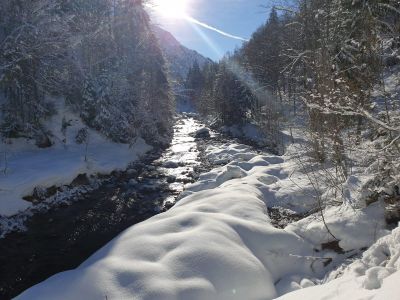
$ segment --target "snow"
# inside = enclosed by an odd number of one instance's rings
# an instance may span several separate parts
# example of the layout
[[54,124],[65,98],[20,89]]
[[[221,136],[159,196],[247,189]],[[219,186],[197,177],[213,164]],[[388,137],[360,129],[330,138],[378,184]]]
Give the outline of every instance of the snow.
[[[0,173],[0,216],[11,216],[29,208],[32,204],[22,199],[32,193],[35,187],[47,188],[53,186],[59,186],[71,183],[76,176],[80,174],[90,175],[99,173],[106,174],[118,169],[125,169],[131,162],[136,160],[151,149],[140,137],[133,146],[111,142],[93,130],[89,130],[89,139],[87,161],[85,161],[85,144],[79,145],[75,143],[75,137],[78,130],[84,127],[81,120],[63,106],[63,100],[59,100],[58,114],[49,121],[46,127],[53,129],[55,144],[51,148],[39,149],[29,141],[22,139],[14,139],[10,145],[2,145],[4,151],[8,152],[8,167],[6,172]],[[66,143],[61,142],[64,137],[61,132],[61,123],[64,116],[72,125],[67,128]]]
[[259,146],[264,147],[270,144],[270,139],[267,135],[257,124],[249,123],[242,125],[223,126],[218,130],[230,136],[252,142]]
[[[217,167],[208,173],[202,174],[197,182],[187,187],[178,203],[170,210],[129,228],[93,255],[77,269],[58,274],[24,292],[17,299],[168,299],[277,299],[285,300],[290,299],[396,299],[400,293],[396,283],[400,278],[400,227],[391,232],[385,229],[383,209],[379,202],[363,208],[355,208],[350,205],[351,201],[335,206],[326,206],[323,212],[326,222],[333,233],[339,240],[339,246],[346,251],[342,254],[329,249],[322,249],[322,243],[331,242],[332,238],[327,232],[320,213],[313,214],[282,229],[274,228],[268,213],[268,207],[278,206],[289,208],[299,213],[308,211],[316,206],[313,188],[306,175],[297,170],[291,151],[282,157],[256,153],[246,146],[238,144],[226,144],[218,147],[209,146],[206,157]],[[345,186],[349,199],[358,199],[359,187],[358,177],[349,179]],[[362,247],[370,247],[361,258],[349,263],[350,256],[359,254]]]
[[399,284],[400,280],[400,226],[391,232],[391,234],[384,237],[379,240],[364,253],[362,258],[357,260],[347,267],[343,274],[339,278],[335,278],[338,274],[332,274],[325,284],[320,285],[313,287],[299,290],[280,297],[279,300],[303,299],[316,300],[325,299],[348,300],[346,299],[361,300],[375,300],[400,299],[400,288]]
[[[262,189],[267,189],[269,184],[274,184],[275,180],[265,180],[271,169],[274,174],[276,165],[283,161],[273,156],[260,156],[253,152],[243,156],[244,147],[235,146],[225,150],[238,159],[234,163],[243,164],[245,168],[233,165],[222,166],[201,177],[199,183],[187,188],[192,194],[180,200],[171,210],[132,227],[124,232],[90,258],[77,269],[59,274],[25,292],[18,299],[100,299],[106,297],[111,299],[181,299],[272,299],[278,296],[274,283],[288,274],[316,275],[323,265],[308,259],[313,253],[313,245],[291,232],[275,228],[271,225]],[[214,185],[210,186],[210,182],[217,182],[218,188]],[[238,150],[235,155],[233,149]]]
[[224,164],[234,160],[250,159],[254,157],[254,153],[252,153],[251,148],[247,146],[239,144],[231,144],[227,143],[220,146],[209,146],[207,150],[208,155],[207,153],[206,157],[211,163],[216,164]]
[[[367,247],[374,243],[377,239],[388,234],[388,231],[385,229],[384,208],[382,204],[377,202],[364,209],[358,210],[353,209],[351,206],[346,204],[328,209],[324,211],[325,222],[334,236],[339,240],[339,246],[345,251]],[[286,229],[295,233],[316,245],[329,242],[333,240],[322,221],[322,216],[313,215],[297,222],[290,224]]]

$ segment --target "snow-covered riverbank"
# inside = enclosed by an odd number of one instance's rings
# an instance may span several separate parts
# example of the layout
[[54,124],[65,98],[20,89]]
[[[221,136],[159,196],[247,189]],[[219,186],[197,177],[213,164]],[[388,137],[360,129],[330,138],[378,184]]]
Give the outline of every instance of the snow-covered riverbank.
[[[0,217],[0,272],[0,299],[10,299],[24,290],[56,273],[76,267],[91,255],[124,230],[135,224],[145,220],[171,207],[185,186],[191,182],[208,167],[203,161],[204,145],[211,140],[197,140],[192,136],[203,125],[191,116],[179,116],[174,127],[174,135],[170,147],[164,150],[154,150],[147,153],[139,160],[130,164],[126,171],[115,171],[108,175],[80,176],[72,184],[59,187],[55,196],[36,198],[31,208],[12,217]],[[110,153],[110,160],[114,159]],[[52,170],[55,174],[58,170]]]
[[[58,187],[70,183],[80,174],[108,174],[115,170],[123,170],[132,162],[137,160],[152,148],[140,137],[134,145],[120,144],[112,142],[94,130],[88,129],[87,143],[77,144],[75,141],[78,131],[86,127],[77,116],[62,106],[58,114],[49,120],[48,127],[53,129],[55,143],[51,148],[40,149],[29,140],[23,139],[14,139],[11,144],[2,144],[1,152],[5,153],[7,160],[0,161],[0,186],[0,216],[6,217],[14,215],[31,207],[32,203],[26,201],[22,198],[31,195],[35,188],[45,189],[54,186]],[[62,122],[68,122],[68,126],[65,130],[65,135],[62,131]]]
[[[201,176],[199,182],[188,187],[181,200],[169,211],[128,229],[96,253],[77,269],[56,275],[22,294],[18,299],[225,299],[273,299],[281,295],[300,289],[301,297],[319,299],[321,288],[328,299],[344,299],[353,288],[359,289],[360,300],[384,293],[387,286],[394,293],[393,281],[399,274],[399,246],[398,230],[380,240],[376,240],[390,233],[385,228],[382,207],[377,204],[355,211],[349,205],[327,208],[325,221],[339,241],[340,252],[325,246],[332,240],[318,213],[280,229],[274,228],[268,215],[268,207],[279,206],[301,213],[315,205],[312,195],[312,188],[303,175],[294,171],[295,166],[289,155],[281,157],[270,155],[259,155],[244,145],[226,145],[221,148],[209,148],[208,158],[216,163],[229,163]],[[362,260],[357,260],[346,269],[350,259],[360,253],[360,249],[375,244]],[[302,189],[292,182],[294,177],[303,184]],[[348,271],[330,273],[340,266]],[[287,294],[288,299],[297,299],[296,294]]]

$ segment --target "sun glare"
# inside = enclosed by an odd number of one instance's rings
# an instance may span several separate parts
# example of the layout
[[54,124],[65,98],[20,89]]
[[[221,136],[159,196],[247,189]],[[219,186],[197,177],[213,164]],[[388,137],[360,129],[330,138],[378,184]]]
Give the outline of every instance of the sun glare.
[[184,18],[187,14],[187,0],[154,0],[154,8],[156,12],[165,17],[178,19],[179,18]]

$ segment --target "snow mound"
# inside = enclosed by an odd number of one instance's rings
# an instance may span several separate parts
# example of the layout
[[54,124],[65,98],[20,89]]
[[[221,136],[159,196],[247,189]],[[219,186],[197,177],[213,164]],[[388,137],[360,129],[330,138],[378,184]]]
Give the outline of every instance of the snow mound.
[[[366,251],[361,259],[357,260],[346,269],[343,274],[333,273],[325,284],[305,289],[298,290],[278,298],[280,300],[304,299],[313,300],[327,299],[344,300],[350,299],[355,300],[377,300],[400,299],[400,289],[400,226],[390,234],[380,239]],[[335,277],[342,276],[339,278]]]
[[[112,299],[250,299],[272,299],[278,296],[274,283],[281,278],[290,274],[314,275],[319,266],[309,258],[313,251],[313,245],[302,239],[294,233],[275,228],[271,225],[262,189],[275,181],[265,179],[268,175],[268,168],[274,168],[274,163],[281,162],[271,157],[253,155],[244,169],[236,165],[225,166],[204,175],[199,181],[204,187],[178,202],[171,210],[132,227],[121,234],[75,270],[58,274],[20,295],[17,299]],[[218,187],[211,190],[207,188],[212,180],[218,182]],[[241,157],[244,152],[238,151]]]
[[206,151],[207,153],[206,157],[212,164],[216,165],[220,164],[220,165],[228,163],[234,160],[239,160],[239,161],[252,159],[255,155],[251,148],[247,146],[239,144],[225,144],[221,146],[209,146]]
[[[353,264],[344,274],[333,272],[324,285],[318,285],[328,269],[343,262],[345,256],[320,248],[322,242],[331,241],[322,221],[316,214],[281,229],[273,227],[268,212],[268,206],[293,207],[300,211],[312,206],[315,198],[307,192],[313,191],[304,174],[293,173],[294,164],[285,157],[269,155],[259,155],[243,145],[234,144],[208,148],[208,157],[216,164],[224,161],[228,163],[200,176],[198,182],[187,187],[183,197],[172,209],[126,230],[76,269],[56,275],[21,294],[17,299],[88,299],[160,299],[222,300],[226,299],[267,300],[288,293],[283,299],[337,299],[335,292],[349,299],[366,300],[365,295],[381,295],[379,299],[397,299],[388,290],[399,278],[399,230],[380,240],[365,254],[362,260]],[[337,207],[328,207],[325,211],[325,219],[332,231],[340,240],[340,246],[345,250],[370,246],[379,237],[388,233],[384,228],[382,211],[377,203],[363,210],[353,210],[348,204]],[[301,183],[303,191],[293,182],[294,176]],[[361,297],[352,296],[355,288],[359,289]],[[332,261],[331,265],[323,266],[328,261]]]
[[[336,207],[332,207],[324,211],[324,215],[325,221],[330,231],[339,241],[339,245],[343,250],[348,251],[355,249],[360,249],[364,247],[368,247],[372,244],[379,238],[388,234],[384,217],[384,208],[381,203],[375,203],[363,210],[354,210],[351,206],[346,204]],[[332,242],[333,238],[328,232],[322,220],[322,215],[313,215],[297,222],[290,224],[286,229],[295,233],[316,245],[320,245],[323,243]]]

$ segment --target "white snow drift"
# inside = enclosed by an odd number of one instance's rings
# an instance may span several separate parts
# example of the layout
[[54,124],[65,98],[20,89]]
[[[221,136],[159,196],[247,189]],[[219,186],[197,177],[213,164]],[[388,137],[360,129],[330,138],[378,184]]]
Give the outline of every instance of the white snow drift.
[[[76,270],[59,274],[25,292],[18,299],[104,299],[105,295],[109,299],[208,299],[272,299],[278,295],[273,284],[284,276],[291,273],[312,275],[311,260],[307,259],[313,252],[313,246],[293,233],[274,228],[270,223],[261,189],[276,181],[264,179],[270,177],[268,165],[273,171],[273,157],[253,156],[244,169],[231,165],[225,166],[203,176],[200,182],[203,186],[202,190],[183,199],[170,211],[152,218],[127,230],[98,252]],[[209,180],[217,182],[218,188],[209,190]]]
[[[357,260],[344,270],[331,274],[326,283],[307,289],[299,290],[280,297],[279,300],[293,300],[297,299],[318,300],[346,300],[350,299],[355,300],[395,300],[400,299],[400,233],[400,228],[396,228],[391,234],[379,240],[369,249],[364,253],[362,259]],[[341,277],[334,279],[339,276]]]
[[[287,299],[319,299],[323,291],[328,299],[349,299],[350,288],[358,287],[361,295],[375,295],[371,288],[382,287],[381,292],[386,293],[398,276],[398,260],[399,230],[381,240],[356,264],[340,278],[327,283],[328,291],[324,291],[324,285],[313,288],[330,268],[322,266],[328,257],[340,263],[344,258],[331,251],[321,251],[320,244],[330,240],[317,215],[295,223],[284,229],[274,228],[271,224],[267,206],[280,204],[290,207],[288,198],[294,200],[290,173],[292,164],[279,157],[254,154],[244,145],[231,145],[223,149],[209,148],[209,158],[215,162],[232,162],[201,176],[199,182],[189,187],[178,204],[169,211],[128,229],[74,270],[58,274],[24,292],[17,299],[41,300],[52,299],[136,299],[163,300],[246,299],[251,300],[272,299],[297,289],[302,289],[286,295]],[[338,238],[343,240],[343,248],[370,246],[373,240],[368,234],[359,236],[358,220],[366,233],[373,229],[375,238],[386,234],[381,221],[370,225],[363,220],[372,216],[379,220],[380,207],[362,210],[354,217],[352,209],[344,205],[341,209],[341,214],[334,210],[326,212],[327,220]],[[301,212],[304,206],[292,204],[293,208]],[[336,293],[343,283],[345,287],[342,294]],[[298,199],[306,199],[306,194],[300,194]],[[365,274],[362,282],[358,280],[360,274]],[[384,269],[373,269],[378,266]],[[356,298],[365,300],[370,298]]]

